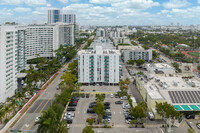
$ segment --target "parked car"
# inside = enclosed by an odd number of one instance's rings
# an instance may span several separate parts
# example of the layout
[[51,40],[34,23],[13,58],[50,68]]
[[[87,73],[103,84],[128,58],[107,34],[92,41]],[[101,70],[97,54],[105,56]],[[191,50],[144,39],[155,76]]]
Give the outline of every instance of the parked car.
[[67,123],[70,124],[71,124],[73,120],[71,119],[66,119]]
[[123,96],[122,95],[121,100],[128,100],[127,96]]
[[188,119],[195,119],[195,114],[187,114],[185,117]]
[[114,98],[114,95],[112,94],[110,94],[110,98]]
[[67,129],[70,129],[70,124],[67,124]]
[[95,124],[96,120],[96,118],[90,117],[91,118],[87,118],[86,121],[87,123],[89,119],[93,119]]
[[84,97],[85,99],[85,94],[84,93],[81,95],[83,99]]
[[86,94],[86,98],[89,98],[89,95],[91,94]]
[[200,123],[195,125],[198,127],[196,128],[200,129]]
[[77,106],[77,103],[73,102],[71,104],[70,102],[68,106]]
[[110,106],[105,106],[105,110],[110,109]]
[[148,117],[150,120],[154,120],[155,118],[153,113],[152,112],[148,112]]
[[70,116],[75,117],[75,113],[71,112],[69,112],[65,113],[65,116],[68,116],[66,115]]
[[67,111],[75,111],[77,109],[74,107],[69,107],[68,106]]
[[89,108],[88,110],[87,108],[87,113],[95,113],[93,108]]
[[78,101],[77,101],[73,100],[75,101],[70,101],[70,103],[78,103]]
[[115,104],[123,104],[123,101],[116,101]]
[[115,97],[115,98],[119,98],[118,94],[116,92]]
[[38,122],[39,121],[39,117],[36,117],[35,122]]
[[129,109],[130,108],[130,104],[128,103],[123,103],[122,106],[123,109]]
[[125,115],[125,120],[131,119],[129,120],[135,120],[135,117],[129,114],[127,115]]
[[73,97],[72,96],[71,101],[79,101],[80,97]]
[[104,102],[104,106],[110,106],[110,102]]

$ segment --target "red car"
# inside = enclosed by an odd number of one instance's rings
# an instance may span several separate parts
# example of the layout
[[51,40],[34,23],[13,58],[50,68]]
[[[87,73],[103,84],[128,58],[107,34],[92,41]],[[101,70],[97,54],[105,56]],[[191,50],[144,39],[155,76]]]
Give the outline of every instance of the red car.
[[87,118],[86,121],[87,123],[89,119],[93,119],[95,123],[96,119],[97,118]]

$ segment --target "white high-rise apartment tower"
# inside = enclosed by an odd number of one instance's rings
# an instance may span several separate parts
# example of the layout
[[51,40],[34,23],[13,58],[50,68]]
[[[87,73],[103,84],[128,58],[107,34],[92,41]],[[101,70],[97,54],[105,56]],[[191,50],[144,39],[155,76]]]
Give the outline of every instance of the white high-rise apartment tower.
[[54,24],[58,22],[61,22],[61,17],[62,17],[59,9],[50,9],[52,10],[48,10],[48,24]]
[[83,50],[78,52],[78,82],[88,84],[118,84],[119,81],[122,73],[121,68],[121,54],[119,50],[103,49],[102,46],[96,46],[95,50]]
[[63,23],[76,24],[76,14],[62,14],[62,21]]
[[0,102],[5,102],[8,96],[9,97],[10,97],[14,95],[15,91],[17,88],[17,50],[18,52],[17,45],[17,38],[18,34],[17,30],[15,26],[6,25],[4,26],[0,26],[0,66]]

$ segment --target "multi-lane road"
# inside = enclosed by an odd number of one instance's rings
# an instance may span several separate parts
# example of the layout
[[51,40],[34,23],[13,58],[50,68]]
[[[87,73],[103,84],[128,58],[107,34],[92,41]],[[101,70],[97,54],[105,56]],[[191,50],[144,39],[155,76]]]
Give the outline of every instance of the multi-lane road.
[[[39,117],[41,115],[42,111],[47,110],[48,108],[51,104],[53,100],[55,94],[60,92],[56,88],[61,81],[60,77],[62,76],[63,72],[60,72],[52,82],[46,89],[38,98],[33,104],[21,118],[14,126],[12,129],[17,130],[22,130],[24,132],[34,132],[37,128],[38,127],[34,125],[36,117]],[[67,67],[66,65],[65,70]]]
[[[51,83],[52,84],[49,84],[45,90],[36,100],[32,105],[24,114],[17,122],[12,128],[12,130],[22,130],[20,131],[28,133],[31,132],[35,132],[37,129],[37,125],[35,125],[35,119],[41,115],[42,111],[44,111],[48,109],[48,108],[51,104],[54,98],[55,94],[60,93],[60,91],[56,89],[56,88],[61,81],[60,77],[63,75],[63,71],[61,71]],[[86,44],[87,46],[87,42],[85,42],[81,47],[79,50],[81,50]],[[94,37],[95,36],[91,36],[90,39],[93,39]],[[65,69],[69,66],[67,64],[64,69]]]

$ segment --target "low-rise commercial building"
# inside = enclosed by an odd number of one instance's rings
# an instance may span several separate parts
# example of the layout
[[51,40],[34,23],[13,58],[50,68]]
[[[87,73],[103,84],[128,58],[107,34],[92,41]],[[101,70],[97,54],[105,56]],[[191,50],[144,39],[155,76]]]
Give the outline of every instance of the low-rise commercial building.
[[145,75],[136,76],[136,85],[145,102],[146,102],[149,109],[151,111],[155,114],[155,118],[157,119],[161,119],[161,115],[160,117],[156,112],[156,108],[155,110],[156,103],[165,102],[174,106],[174,107],[177,111],[181,111],[182,113],[189,112],[193,113],[196,112],[200,112],[200,89],[199,91],[200,86],[200,82],[194,78],[188,77],[184,77],[180,74],[155,74],[154,77],[148,78],[148,73],[145,73]]

